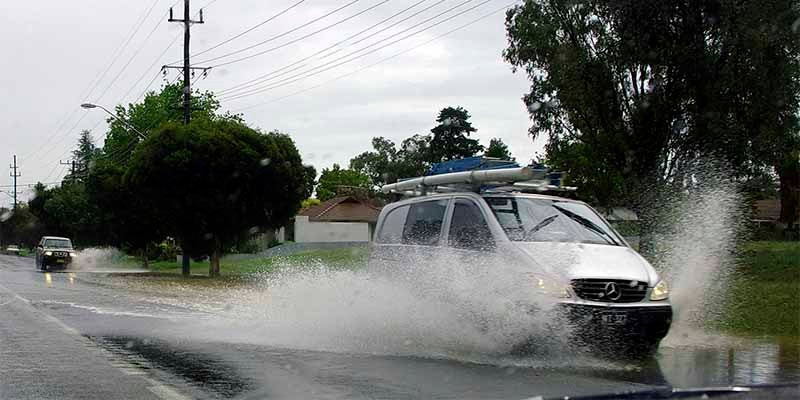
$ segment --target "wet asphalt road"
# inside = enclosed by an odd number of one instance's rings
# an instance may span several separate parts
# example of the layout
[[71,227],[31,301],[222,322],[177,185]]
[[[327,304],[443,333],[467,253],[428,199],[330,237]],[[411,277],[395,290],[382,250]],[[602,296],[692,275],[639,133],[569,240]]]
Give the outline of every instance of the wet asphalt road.
[[692,338],[669,340],[653,359],[641,361],[595,360],[574,364],[535,362],[523,359],[478,363],[420,357],[346,354],[273,348],[259,345],[226,342],[224,335],[214,340],[185,339],[180,329],[189,321],[208,317],[208,310],[158,301],[150,295],[90,283],[82,277],[93,272],[43,274],[35,270],[31,259],[0,256],[0,399],[61,399],[308,398],[333,399],[366,398],[397,399],[437,398],[468,399],[523,399],[541,396],[596,394],[666,385],[680,387],[793,382],[800,380],[800,345],[762,341],[733,346],[693,343]]

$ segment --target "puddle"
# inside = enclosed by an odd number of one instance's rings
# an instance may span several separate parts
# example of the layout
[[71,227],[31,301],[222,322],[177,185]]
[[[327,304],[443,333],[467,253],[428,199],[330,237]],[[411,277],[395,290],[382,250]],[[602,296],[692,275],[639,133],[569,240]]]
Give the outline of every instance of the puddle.
[[661,347],[657,359],[661,372],[669,384],[676,387],[688,387],[745,384],[768,384],[800,381],[800,343],[785,340],[781,341],[748,340],[734,346],[714,348],[712,342],[706,347]]

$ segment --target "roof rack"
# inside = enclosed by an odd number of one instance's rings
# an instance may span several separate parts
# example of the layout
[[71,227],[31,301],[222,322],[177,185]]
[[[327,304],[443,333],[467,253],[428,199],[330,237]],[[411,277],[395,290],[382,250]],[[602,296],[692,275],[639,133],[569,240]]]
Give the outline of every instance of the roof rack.
[[[564,174],[560,172],[552,172],[543,166],[537,165],[522,167],[513,162],[496,159],[484,159],[479,156],[467,159],[455,160],[434,165],[429,174],[425,176],[408,179],[385,185],[380,188],[383,193],[393,193],[410,197],[428,195],[426,194],[470,191],[475,192],[534,192],[575,191],[575,187],[566,187],[562,185]],[[470,170],[457,170],[466,167]]]

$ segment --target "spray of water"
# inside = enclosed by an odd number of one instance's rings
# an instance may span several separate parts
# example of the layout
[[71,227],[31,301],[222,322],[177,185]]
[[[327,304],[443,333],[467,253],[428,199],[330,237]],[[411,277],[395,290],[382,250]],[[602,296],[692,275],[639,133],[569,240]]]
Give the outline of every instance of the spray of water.
[[737,242],[743,234],[743,215],[742,199],[735,185],[721,173],[706,174],[702,185],[680,196],[677,202],[673,196],[667,203],[664,221],[668,234],[661,236],[656,240],[657,256],[656,264],[662,267],[662,275],[672,286],[671,298],[674,314],[674,320],[670,333],[665,343],[675,345],[702,343],[707,332],[707,322],[719,317],[724,305],[726,292],[734,263],[734,253]]
[[88,248],[78,251],[70,267],[71,270],[80,271],[111,271],[119,268],[121,260],[124,258],[124,254],[116,248],[110,247],[95,247],[93,248]]
[[528,340],[538,341],[536,346],[556,348],[550,326],[553,322],[555,298],[536,294],[531,280],[522,280],[505,266],[456,263],[452,254],[445,254],[416,264],[425,268],[417,268],[402,279],[369,270],[331,270],[319,265],[288,270],[265,277],[258,287],[229,293],[234,297],[218,321],[203,321],[204,329],[191,329],[199,335],[208,334],[206,338],[262,344],[276,347],[330,351],[470,359],[477,356],[507,354],[520,344]]

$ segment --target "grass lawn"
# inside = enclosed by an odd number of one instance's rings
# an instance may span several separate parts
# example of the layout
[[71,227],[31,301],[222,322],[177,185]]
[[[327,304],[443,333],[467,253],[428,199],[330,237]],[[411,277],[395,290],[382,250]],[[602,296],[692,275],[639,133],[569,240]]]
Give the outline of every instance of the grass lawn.
[[[255,273],[268,273],[282,267],[301,268],[312,267],[323,265],[332,269],[347,269],[358,268],[366,263],[367,247],[353,247],[351,248],[343,248],[307,251],[289,255],[264,258],[257,258],[238,260],[222,259],[220,264],[221,278],[236,278]],[[150,263],[149,268],[152,272],[161,275],[181,275],[181,265],[175,261],[158,261]],[[192,261],[190,265],[192,275],[208,275],[209,269],[209,261],[198,262]],[[128,260],[126,264],[136,263],[136,267],[140,265],[137,260]]]
[[732,278],[725,319],[719,323],[723,329],[732,333],[749,336],[769,335],[800,339],[800,242],[761,241],[743,244],[738,257],[735,274]]

